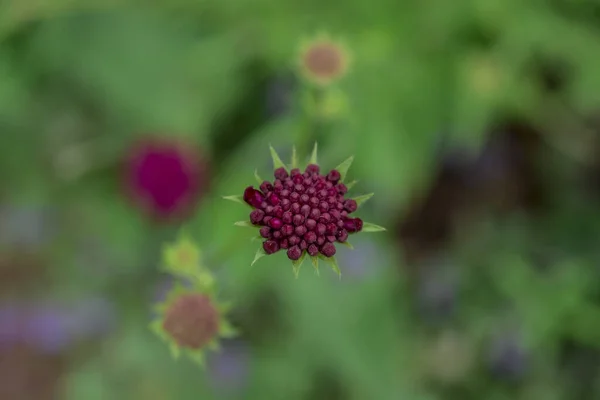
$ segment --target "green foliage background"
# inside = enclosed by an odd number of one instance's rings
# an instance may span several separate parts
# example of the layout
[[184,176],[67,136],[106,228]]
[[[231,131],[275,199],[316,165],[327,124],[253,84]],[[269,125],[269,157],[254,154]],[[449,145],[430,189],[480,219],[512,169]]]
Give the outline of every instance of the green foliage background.
[[[172,362],[167,349],[147,328],[154,285],[161,279],[157,270],[160,245],[176,236],[179,226],[156,227],[127,205],[118,190],[118,159],[133,139],[150,131],[190,137],[209,153],[214,171],[213,185],[186,226],[205,252],[205,262],[220,277],[224,296],[236,301],[241,321],[253,331],[241,334],[253,349],[248,388],[234,399],[420,399],[472,398],[573,399],[586,384],[585,399],[600,397],[598,359],[592,363],[590,385],[560,363],[560,343],[570,339],[592,352],[600,347],[600,306],[594,298],[598,283],[598,204],[575,191],[573,181],[584,168],[570,156],[588,150],[584,129],[569,124],[570,118],[595,112],[600,98],[600,36],[591,1],[468,0],[284,2],[269,0],[110,2],[76,0],[30,1],[0,1],[0,192],[4,202],[28,205],[52,205],[59,215],[59,229],[42,251],[51,266],[52,283],[35,295],[75,299],[94,293],[109,297],[119,305],[119,327],[106,341],[74,352],[72,366],[64,380],[64,399],[174,399],[221,398],[211,390],[209,376],[188,361]],[[327,269],[317,278],[306,264],[297,281],[285,256],[265,257],[250,269],[256,246],[247,230],[233,227],[233,222],[247,218],[247,210],[220,199],[254,183],[254,167],[265,177],[270,172],[269,142],[288,158],[291,145],[304,139],[308,123],[302,109],[302,89],[295,90],[292,111],[271,118],[266,111],[266,89],[273,79],[292,70],[301,41],[322,30],[344,40],[353,54],[352,69],[339,86],[348,103],[348,112],[335,118],[320,135],[320,161],[331,168],[351,154],[357,156],[349,174],[360,181],[354,192],[377,194],[361,212],[365,220],[390,227],[389,233],[368,236],[378,247],[377,256],[365,263],[366,278],[339,280]],[[410,277],[394,229],[417,194],[426,189],[434,177],[441,134],[451,144],[477,154],[486,137],[488,127],[499,111],[526,116],[547,129],[551,159],[540,168],[549,175],[553,208],[539,220],[515,213],[499,222],[478,216],[475,232],[446,251],[461,274],[458,317],[441,328],[427,328],[414,313]],[[531,360],[524,382],[516,385],[492,379],[486,368],[486,340],[508,321],[516,320]],[[559,102],[541,89],[532,66],[537,56],[567,63],[575,71]],[[428,363],[422,360],[448,330],[465,342],[466,348]],[[470,365],[452,384],[439,377],[472,354]],[[82,237],[100,241],[99,256],[81,260]],[[535,267],[534,252],[543,252],[551,267],[542,274]],[[255,299],[266,293],[266,306],[255,306]],[[349,260],[351,249],[339,249]]]

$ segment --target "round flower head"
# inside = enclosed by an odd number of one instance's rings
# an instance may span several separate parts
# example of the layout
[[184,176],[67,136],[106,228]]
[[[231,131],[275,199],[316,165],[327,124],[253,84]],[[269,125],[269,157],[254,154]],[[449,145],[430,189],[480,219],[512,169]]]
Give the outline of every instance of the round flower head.
[[181,219],[192,213],[199,198],[206,190],[208,183],[207,164],[200,151],[189,144],[170,138],[152,138],[139,141],[132,146],[126,156],[123,174],[125,192],[135,205],[154,217],[162,220]]
[[313,39],[302,44],[301,49],[299,63],[300,71],[304,78],[313,83],[318,85],[325,86],[344,76],[347,71],[350,59],[349,53],[341,43],[331,39],[328,35],[322,34]]
[[190,288],[175,284],[164,302],[156,307],[159,317],[151,325],[152,330],[169,343],[171,351],[174,357],[178,357],[181,350],[185,351],[191,359],[203,365],[205,358],[204,349],[217,350],[219,337],[230,337],[234,335],[233,329],[225,319],[227,307],[216,302],[211,292],[205,291],[203,287],[195,286]]
[[249,185],[241,196],[229,196],[225,198],[247,204],[252,208],[248,220],[236,223],[236,225],[254,227],[258,229],[262,244],[257,253],[253,265],[259,257],[284,251],[293,264],[296,276],[306,254],[310,256],[314,267],[318,272],[318,258],[327,261],[338,274],[340,273],[335,256],[337,251],[336,242],[352,247],[347,242],[349,236],[361,231],[370,232],[386,230],[378,225],[365,223],[353,214],[361,204],[368,200],[373,194],[350,198],[347,193],[354,183],[344,183],[345,176],[353,160],[352,156],[332,170],[322,171],[317,162],[317,146],[316,143],[309,163],[300,170],[294,148],[290,167],[285,165],[272,147],[270,149],[274,164],[273,182],[263,180],[255,174],[259,184],[258,188]]

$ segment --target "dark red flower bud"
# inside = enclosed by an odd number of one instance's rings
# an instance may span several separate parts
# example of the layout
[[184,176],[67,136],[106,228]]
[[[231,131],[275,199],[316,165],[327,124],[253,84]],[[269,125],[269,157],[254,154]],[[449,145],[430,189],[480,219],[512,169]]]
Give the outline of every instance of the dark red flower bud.
[[311,256],[317,256],[317,255],[319,252],[318,246],[314,244],[310,244],[307,249],[308,254]]
[[336,237],[338,242],[346,242],[349,236],[347,231],[343,229],[340,229],[337,233]]
[[327,178],[327,180],[332,183],[335,184],[341,179],[341,177],[340,173],[336,170],[332,170],[328,173]]
[[283,222],[281,219],[277,218],[271,218],[273,219],[269,220],[268,225],[272,228],[276,230],[281,228],[283,226]]
[[288,174],[285,168],[281,167],[279,168],[277,168],[274,172],[274,177],[279,180],[282,181],[284,181],[288,176]]
[[313,175],[318,175],[320,172],[320,168],[318,165],[314,164],[310,164],[306,167],[305,172],[312,176]]
[[348,191],[348,189],[346,185],[342,183],[338,183],[336,186],[337,192],[341,195],[343,195],[347,193]]
[[259,232],[262,237],[267,239],[270,238],[271,238],[271,228],[265,226],[261,228]]
[[260,223],[265,215],[265,214],[262,210],[256,209],[250,213],[250,220],[252,224],[257,225]]
[[260,186],[260,190],[264,193],[266,194],[268,192],[273,191],[274,187],[273,186],[270,182],[266,181],[264,181]]
[[316,228],[317,224],[317,222],[313,219],[307,219],[305,223],[305,227],[306,226],[308,230],[313,230]]
[[293,226],[288,224],[289,225],[284,225],[281,229],[282,234],[285,236],[289,236],[293,234],[294,232],[294,228]]
[[251,186],[250,186],[245,189],[243,197],[245,202],[249,204],[251,206],[255,208],[260,208],[261,204],[264,200],[264,198],[262,194]]
[[343,228],[347,230],[349,234],[350,233],[352,233],[359,232],[362,228],[362,224],[363,226],[362,220],[359,218],[348,218],[342,221],[344,222]]
[[336,249],[334,244],[329,242],[324,244],[323,244],[320,250],[321,254],[328,258],[334,256],[336,253]]
[[271,254],[276,253],[279,249],[279,245],[277,241],[273,240],[268,240],[264,242],[263,243],[263,248],[266,254]]
[[301,257],[302,253],[302,250],[296,245],[294,246],[289,248],[287,252],[287,255],[290,260],[297,260]]
[[310,244],[316,242],[317,238],[317,237],[316,233],[312,231],[308,231],[304,236],[304,238],[306,241],[306,242]]

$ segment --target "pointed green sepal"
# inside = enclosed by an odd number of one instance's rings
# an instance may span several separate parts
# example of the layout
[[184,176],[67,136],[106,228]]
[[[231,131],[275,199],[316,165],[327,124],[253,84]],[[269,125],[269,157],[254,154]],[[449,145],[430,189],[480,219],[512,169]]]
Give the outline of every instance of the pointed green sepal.
[[341,278],[341,271],[338,265],[336,257],[334,256],[328,258],[323,256],[324,255],[319,255],[319,258],[328,263],[334,272],[338,274],[339,278],[340,280]]
[[317,275],[320,276],[318,261],[320,259],[316,256],[311,256],[311,261]]
[[222,198],[228,200],[240,203],[246,205],[248,204],[243,200],[243,196],[241,195],[232,195],[230,196],[222,196]]
[[180,354],[180,348],[174,343],[170,343],[169,346],[170,351],[172,358],[176,360],[179,358]]
[[361,232],[377,232],[386,231],[387,229],[381,226],[374,224],[366,222],[364,222],[363,225]]
[[297,168],[299,167],[298,162],[298,160],[296,146],[294,146],[293,145],[292,150],[291,169]]
[[253,242],[257,241],[261,241],[265,239],[262,236],[258,235],[256,236],[251,237],[250,241]]
[[358,208],[372,197],[374,196],[374,193],[370,193],[368,194],[367,194],[359,196],[352,198],[356,201]]
[[[261,185],[264,181],[259,175],[257,169],[255,169],[254,174],[255,178],[258,183],[258,185]],[[240,197],[242,197],[241,195]]]
[[347,242],[342,242],[341,244],[353,250],[354,248],[352,244],[346,241]]
[[262,246],[260,247],[259,247],[255,255],[254,259],[251,264],[252,267],[260,258],[266,256],[266,254]]
[[346,184],[347,189],[349,190],[353,187],[355,186],[358,181],[357,180],[353,180],[353,181]]
[[253,225],[251,222],[247,221],[238,221],[234,223],[235,226],[244,227],[256,228],[258,226]]
[[335,168],[334,169],[338,171],[340,173],[341,177],[340,182],[343,182],[352,163],[354,159],[354,156],[351,156],[348,158],[340,164]]
[[189,351],[188,356],[190,359],[201,367],[204,368],[206,365],[205,353],[202,351],[193,351],[195,352],[190,352]]
[[317,165],[318,162],[317,157],[318,149],[318,145],[316,141],[315,143],[312,152],[309,162],[309,164],[313,164]]
[[279,156],[274,148],[270,145],[269,146],[271,155],[273,162],[274,169],[277,169],[282,167],[287,170],[287,169],[285,165]]
[[292,261],[293,269],[293,270],[296,280],[299,276],[299,272],[303,262],[307,253],[304,251],[303,250],[301,257],[297,260]]

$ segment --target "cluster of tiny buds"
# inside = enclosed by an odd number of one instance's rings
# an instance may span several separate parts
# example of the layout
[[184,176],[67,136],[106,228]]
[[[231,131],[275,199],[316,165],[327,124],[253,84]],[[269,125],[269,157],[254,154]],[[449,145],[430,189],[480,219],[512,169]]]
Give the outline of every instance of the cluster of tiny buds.
[[335,242],[345,243],[349,234],[359,232],[363,225],[362,219],[349,217],[358,207],[355,200],[343,198],[349,189],[340,181],[341,175],[336,169],[332,170],[326,175],[321,175],[319,165],[311,164],[306,167],[304,174],[296,168],[288,172],[282,167],[275,170],[273,183],[264,180],[259,189],[248,187],[244,193],[244,200],[255,209],[250,214],[250,221],[253,225],[260,226],[260,235],[264,238],[263,247],[266,254],[272,254],[282,249],[287,250],[288,259],[298,260],[305,250],[310,256],[317,256],[319,253],[326,257],[332,257],[336,252]]

